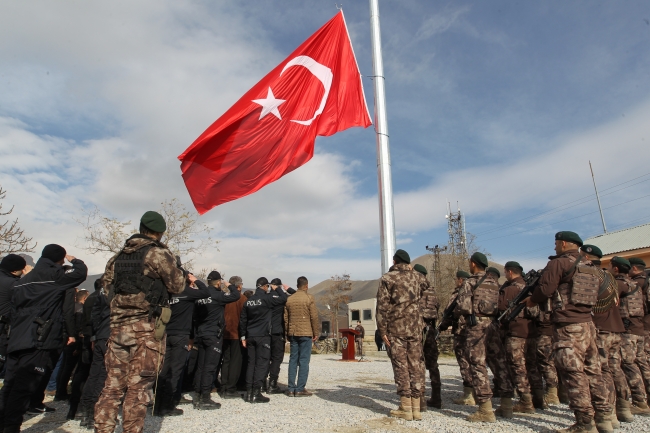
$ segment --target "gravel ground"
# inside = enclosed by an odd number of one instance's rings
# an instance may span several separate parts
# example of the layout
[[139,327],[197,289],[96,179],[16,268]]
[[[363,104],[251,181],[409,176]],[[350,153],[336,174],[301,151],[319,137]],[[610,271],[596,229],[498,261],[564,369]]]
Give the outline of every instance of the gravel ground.
[[[518,415],[511,421],[500,420],[495,424],[479,424],[466,422],[464,418],[477,408],[455,405],[450,400],[462,394],[462,384],[455,358],[442,358],[440,364],[443,387],[443,409],[423,412],[423,421],[408,422],[387,417],[388,411],[398,405],[399,401],[392,378],[392,368],[387,358],[384,354],[369,357],[370,362],[350,363],[338,362],[339,358],[332,355],[312,355],[308,388],[316,395],[306,398],[290,398],[283,395],[270,395],[271,403],[253,405],[237,400],[222,400],[214,393],[213,400],[222,402],[222,409],[213,411],[196,411],[189,405],[180,406],[185,412],[184,416],[163,418],[148,416],[145,425],[145,433],[212,432],[337,432],[344,433],[428,431],[447,432],[546,432],[573,424],[573,414],[563,405],[531,415]],[[63,402],[50,402],[57,409],[56,413],[27,418],[23,426],[23,432],[37,433],[52,431],[75,432],[89,432],[78,427],[78,421],[66,422],[67,404]],[[622,424],[621,432],[650,432],[650,417],[636,417],[635,423]],[[282,367],[281,378],[286,378],[287,362]]]

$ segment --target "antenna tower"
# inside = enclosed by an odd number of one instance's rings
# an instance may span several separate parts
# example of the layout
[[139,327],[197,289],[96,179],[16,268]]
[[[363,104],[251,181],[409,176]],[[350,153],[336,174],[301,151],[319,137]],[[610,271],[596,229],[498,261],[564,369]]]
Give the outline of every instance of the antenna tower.
[[448,244],[451,255],[460,255],[466,257],[468,256],[465,226],[465,220],[460,208],[457,203],[457,211],[452,213],[450,202],[447,200],[448,208],[448,214],[445,216],[448,221],[449,244]]

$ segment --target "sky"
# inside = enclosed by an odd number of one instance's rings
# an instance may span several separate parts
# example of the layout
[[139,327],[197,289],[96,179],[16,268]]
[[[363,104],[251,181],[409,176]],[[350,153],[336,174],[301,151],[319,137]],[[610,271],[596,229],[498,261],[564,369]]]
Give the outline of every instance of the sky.
[[[593,166],[609,231],[650,222],[650,120],[650,4],[646,1],[494,1],[380,0],[397,244],[415,257],[428,253],[424,246],[447,243],[446,200],[465,214],[467,231],[476,235],[476,243],[498,262],[517,260],[526,267],[542,267],[553,250],[553,234],[560,230],[574,230],[585,238],[603,232],[588,164]],[[310,0],[295,2],[249,0],[245,2],[161,0],[94,2],[1,2],[0,8],[0,183],[22,226],[39,244],[58,243],[89,264],[91,273],[101,273],[108,257],[84,251],[79,215],[97,206],[103,214],[125,221],[137,221],[143,213],[174,197],[195,212],[183,183],[177,158],[207,127],[314,32],[337,13],[334,2]],[[314,158],[304,166],[250,196],[219,206],[199,218],[221,243],[195,259],[195,268],[218,269],[227,276],[241,275],[248,287],[260,276],[279,277],[292,284],[302,274],[315,283],[336,274],[349,273],[353,279],[373,279],[381,276],[375,134],[372,127],[350,129],[334,136],[317,138]],[[372,66],[368,1],[348,0],[343,7],[371,113],[373,100]]]

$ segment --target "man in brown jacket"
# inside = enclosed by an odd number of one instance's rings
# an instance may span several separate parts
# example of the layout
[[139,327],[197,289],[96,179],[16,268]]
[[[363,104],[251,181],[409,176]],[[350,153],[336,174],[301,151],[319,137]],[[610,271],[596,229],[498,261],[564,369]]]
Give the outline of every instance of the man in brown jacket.
[[[313,395],[305,388],[308,378],[310,357],[311,357],[312,342],[318,338],[318,313],[313,296],[307,293],[308,289],[308,281],[306,277],[302,276],[297,279],[297,292],[287,299],[284,316],[285,327],[290,345],[290,355],[288,373],[288,388],[286,395],[290,397],[304,397]],[[296,373],[299,379],[296,385]]]
[[[240,375],[242,364],[242,349],[239,340],[239,331],[238,333],[239,320],[243,306],[248,299],[246,296],[241,296],[238,301],[226,305],[224,314],[225,318],[225,327],[223,349],[223,362],[221,370],[222,382],[223,389],[222,398],[227,399],[241,398],[241,394],[237,392],[237,383]],[[241,292],[243,285],[242,277],[234,276],[229,279],[229,283],[234,286]]]

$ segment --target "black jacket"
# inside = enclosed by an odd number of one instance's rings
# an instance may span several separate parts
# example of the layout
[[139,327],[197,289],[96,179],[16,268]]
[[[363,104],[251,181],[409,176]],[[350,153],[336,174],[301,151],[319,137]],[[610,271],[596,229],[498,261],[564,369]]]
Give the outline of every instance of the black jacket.
[[272,309],[277,306],[284,306],[288,297],[283,297],[273,290],[269,295],[259,287],[244,305],[240,316],[239,331],[240,338],[244,336],[247,338],[269,336],[272,332],[272,326],[271,322],[272,316]]
[[93,341],[109,339],[110,335],[110,306],[108,300],[108,298],[102,289],[97,292],[98,294],[92,306],[91,316]]
[[282,288],[278,287],[277,289],[271,291],[267,296],[277,295],[284,299],[284,303],[277,305],[273,306],[271,310],[271,335],[285,335],[284,316],[284,306],[289,295],[295,293],[295,289],[289,288],[286,293]]
[[209,297],[196,301],[196,316],[197,324],[196,337],[211,336],[221,336],[225,328],[224,309],[225,305],[237,301],[242,295],[234,286],[230,286],[230,289],[228,293],[218,290],[214,287],[208,285]]
[[187,285],[184,291],[171,297],[169,301],[172,314],[169,322],[166,328],[167,335],[192,335],[192,323],[195,306],[195,301],[208,298],[210,297],[210,293],[206,285],[200,281],[196,281],[197,289],[193,289]]
[[0,322],[0,328],[5,328],[9,325],[11,318],[12,307],[13,287],[20,279],[4,269],[0,269],[0,316],[2,316],[2,322]]
[[[40,258],[32,271],[15,284],[13,298],[14,311],[11,323],[11,338],[9,338],[8,353],[26,349],[36,348],[44,350],[59,349],[64,346],[63,337],[63,303],[67,290],[73,290],[87,278],[87,268],[83,261],[77,259],[73,260],[71,269],[66,269],[46,258]],[[39,318],[45,321],[51,320],[51,329],[44,341],[38,342],[37,331],[40,325],[34,321]]]
[[90,338],[93,334],[92,323],[92,312],[93,306],[99,295],[99,291],[96,290],[87,297],[83,306],[83,327],[82,334],[86,337]]

